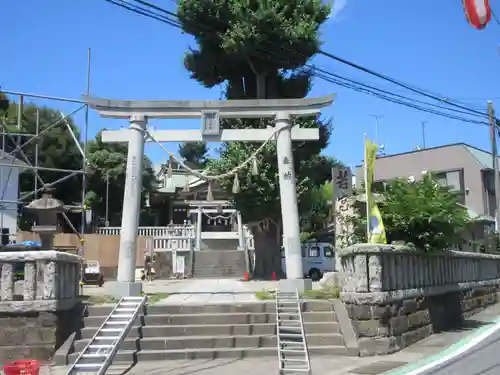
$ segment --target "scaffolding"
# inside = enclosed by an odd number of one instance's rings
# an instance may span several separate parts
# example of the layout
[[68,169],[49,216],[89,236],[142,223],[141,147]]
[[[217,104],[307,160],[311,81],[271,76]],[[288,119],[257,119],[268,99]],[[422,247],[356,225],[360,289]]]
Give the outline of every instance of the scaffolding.
[[[0,90],[0,93],[6,94],[9,98],[13,97],[17,107],[16,124],[7,124],[5,119],[0,118],[1,155],[0,160],[0,179],[2,186],[0,186],[0,226],[4,232],[4,213],[7,207],[15,205],[17,214],[20,206],[27,204],[27,198],[37,198],[38,193],[46,189],[54,186],[75,176],[81,176],[81,202],[74,205],[65,205],[72,212],[81,212],[81,221],[80,230],[76,229],[66,213],[62,213],[63,218],[68,226],[79,238],[81,245],[78,250],[78,254],[83,257],[84,236],[86,220],[86,209],[85,204],[87,160],[87,150],[89,119],[89,108],[86,102],[82,100],[6,90]],[[50,168],[39,165],[39,140],[57,126],[61,126],[68,131],[81,157],[81,169],[70,169]],[[25,100],[42,100],[63,103],[72,103],[79,106],[67,114],[60,111],[60,118],[40,129],[40,105],[35,104],[36,116],[35,120],[36,132],[31,134],[23,132],[23,121]],[[4,200],[13,169],[22,169],[32,171],[34,178],[33,190],[20,195],[18,187],[17,200]],[[69,123],[68,119],[83,111],[84,119],[80,134],[83,139],[79,140]],[[40,176],[39,171],[45,171],[58,172],[64,176],[52,181],[44,181]],[[86,95],[90,94],[91,51],[88,48]],[[31,161],[24,151],[25,147],[34,143],[34,156]],[[11,151],[6,150],[7,140],[14,146]],[[16,133],[10,130],[8,125],[13,125],[17,127]],[[8,167],[7,177],[3,174]],[[19,227],[16,223],[16,232]]]

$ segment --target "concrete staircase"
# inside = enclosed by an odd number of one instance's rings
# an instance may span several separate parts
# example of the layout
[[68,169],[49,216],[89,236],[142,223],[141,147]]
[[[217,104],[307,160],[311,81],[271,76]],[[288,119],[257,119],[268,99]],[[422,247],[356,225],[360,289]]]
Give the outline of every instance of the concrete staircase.
[[[257,303],[214,305],[152,306],[148,308],[147,314],[138,318],[135,326],[131,331],[116,356],[114,362],[146,361],[155,360],[231,358],[240,358],[254,356],[277,356],[276,340],[275,303]],[[331,303],[324,301],[303,302],[305,328],[310,354],[339,355],[358,355],[346,347]],[[84,319],[84,327],[81,332],[81,337],[74,342],[73,353],[69,355],[68,363],[73,363],[79,353],[85,346],[113,307],[89,307],[89,316]]]
[[194,252],[194,258],[193,277],[206,278],[244,278],[245,269],[245,255],[244,251],[232,250],[202,250]]

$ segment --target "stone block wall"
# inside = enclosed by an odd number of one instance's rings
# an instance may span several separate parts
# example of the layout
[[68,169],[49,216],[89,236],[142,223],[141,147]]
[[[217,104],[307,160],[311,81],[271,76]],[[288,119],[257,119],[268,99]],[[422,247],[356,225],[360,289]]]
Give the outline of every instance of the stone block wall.
[[433,332],[429,310],[427,309],[426,304],[423,300],[411,299],[413,300],[400,301],[383,305],[374,305],[368,304],[360,305],[352,303],[346,303],[346,307],[358,340],[360,355],[363,356],[392,353],[399,350],[428,336]]
[[396,301],[385,304],[367,304],[345,303],[346,308],[358,340],[360,355],[364,356],[389,354],[398,351],[427,337],[433,333],[460,327],[465,319],[479,312],[486,307],[498,302],[498,293],[499,287],[495,286],[462,292],[454,292],[438,296],[414,298]]
[[14,313],[0,312],[0,365],[16,360],[25,359],[34,359],[42,361],[47,361],[51,359],[57,349],[61,346],[71,333],[79,331],[83,326],[83,305],[78,304],[70,310],[61,312],[44,312]]
[[341,298],[344,303],[356,336],[361,356],[389,354],[402,349],[436,332],[460,326],[466,318],[497,302],[500,288],[500,256],[485,254],[442,252],[430,255],[421,253],[403,246],[371,245],[363,244],[344,249],[339,252],[342,260],[342,289]]
[[[163,251],[155,253],[155,259],[153,265],[155,272],[155,279],[166,279],[170,278],[174,276],[173,269],[174,271],[173,256],[172,251]],[[179,256],[185,256],[184,267],[184,275],[187,277],[191,277],[192,275],[191,261],[190,260],[191,252],[187,251],[177,252]]]

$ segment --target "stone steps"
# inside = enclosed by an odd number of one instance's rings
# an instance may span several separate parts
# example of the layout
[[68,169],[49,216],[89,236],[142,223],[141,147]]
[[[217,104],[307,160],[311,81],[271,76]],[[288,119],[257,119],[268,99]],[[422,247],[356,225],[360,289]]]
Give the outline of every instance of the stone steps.
[[[260,302],[232,303],[208,304],[195,304],[173,305],[150,305],[146,307],[146,315],[160,315],[164,314],[168,315],[179,314],[201,314],[242,313],[275,313],[275,301],[262,301]],[[324,300],[303,300],[301,303],[301,310],[304,312],[330,312],[336,321],[335,313],[333,310],[332,303]],[[107,316],[113,309],[115,305],[107,305],[103,306],[89,306],[86,313],[90,316]]]
[[[220,324],[229,324],[227,325],[244,324],[274,323],[276,318],[274,313],[227,313],[223,314],[210,313],[206,314],[172,314],[168,315],[164,314],[139,316],[135,321],[137,325],[143,325],[147,326],[156,325],[180,325],[203,324],[215,325]],[[303,312],[303,322],[322,322],[335,321],[335,315],[331,312]],[[83,318],[85,327],[99,327],[105,320],[107,316],[91,316]]]
[[240,268],[236,269],[232,268],[223,270],[218,268],[211,269],[205,268],[200,270],[198,267],[194,267],[193,272],[193,277],[200,278],[216,278],[214,279],[223,278],[236,278],[243,279],[245,272],[245,267]]
[[[115,358],[115,362],[141,361],[175,359],[240,358],[256,356],[276,356],[276,331],[275,302],[271,301],[238,304],[200,305],[164,305],[148,306],[144,315],[137,318],[135,325],[129,333]],[[331,303],[327,301],[302,301],[303,319],[310,351],[314,354],[339,355],[357,355],[358,353],[348,349],[345,345],[336,316]],[[70,363],[74,362],[78,354],[90,340],[112,310],[112,306],[93,306],[88,308],[80,338],[74,342],[73,350],[68,359]]]
[[245,262],[245,254],[243,251],[233,250],[203,250],[195,252],[194,256],[193,277],[200,277],[212,278],[217,277],[234,277],[243,278],[246,269]]
[[[127,337],[127,338],[134,339],[141,337],[149,338],[166,337],[205,336],[228,336],[232,335],[236,336],[245,335],[249,336],[256,335],[275,335],[276,327],[276,323],[264,323],[262,324],[238,324],[234,325],[222,324],[209,325],[205,324],[195,325],[167,325],[133,326]],[[309,322],[304,324],[306,334],[329,333],[340,333],[340,325],[336,322]],[[81,339],[91,339],[99,327],[84,327],[81,332]]]
[[[167,350],[119,350],[114,359],[113,363],[124,363],[163,360],[182,360],[205,359],[228,358],[238,359],[252,357],[272,356],[273,357],[277,356],[277,351],[276,347],[241,347],[239,348],[205,348],[189,349]],[[344,346],[322,346],[318,347],[312,346],[308,346],[309,353],[319,355],[333,355],[356,356],[357,352],[349,350]],[[72,353],[69,357],[68,363],[73,364],[79,353]]]
[[[208,349],[247,348],[251,347],[253,348],[268,347],[276,349],[276,335],[218,335],[216,336],[188,336],[166,337],[153,337],[129,339],[125,340],[120,349],[121,350],[170,350],[193,349]],[[326,334],[322,333],[318,334],[307,334],[308,345],[321,347],[322,346],[340,346],[344,345],[342,336],[338,333]],[[76,342],[74,348],[76,352],[82,351],[91,339],[83,339]]]

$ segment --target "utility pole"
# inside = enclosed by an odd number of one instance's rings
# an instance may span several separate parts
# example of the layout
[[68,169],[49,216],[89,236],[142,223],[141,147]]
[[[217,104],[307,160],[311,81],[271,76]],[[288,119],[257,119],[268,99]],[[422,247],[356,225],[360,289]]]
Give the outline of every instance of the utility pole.
[[499,168],[497,147],[496,134],[496,122],[494,113],[493,104],[491,101],[488,101],[488,114],[490,125],[490,137],[492,149],[493,169],[494,176],[495,198],[495,227],[497,234],[499,233],[500,217],[500,175]]
[[425,125],[429,122],[425,121],[422,121],[421,125],[422,135],[422,148],[425,149],[426,147],[425,129]]

